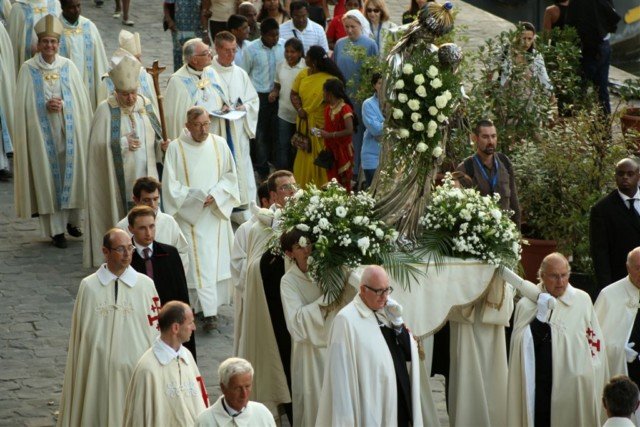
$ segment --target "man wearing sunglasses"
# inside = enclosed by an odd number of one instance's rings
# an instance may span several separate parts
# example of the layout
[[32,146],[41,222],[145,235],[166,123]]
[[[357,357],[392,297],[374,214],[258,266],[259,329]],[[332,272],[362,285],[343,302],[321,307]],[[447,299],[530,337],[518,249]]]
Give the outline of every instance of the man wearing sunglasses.
[[590,248],[597,280],[597,291],[623,278],[627,275],[626,263],[627,255],[631,250],[640,245],[640,192],[638,192],[638,186],[640,179],[640,171],[638,163],[632,159],[626,158],[618,162],[615,169],[615,180],[617,188],[599,201],[592,207],[590,219]]
[[[364,268],[359,287],[359,294],[336,315],[330,335],[325,372],[316,425],[389,425],[406,426],[423,424],[424,409],[414,404],[421,402],[420,392],[427,393],[422,397],[431,402],[430,407],[435,409],[429,389],[420,390],[419,356],[416,344],[403,322],[401,306],[388,296],[393,291],[387,273],[382,267],[373,265]],[[411,368],[407,370],[407,362],[411,362]]]

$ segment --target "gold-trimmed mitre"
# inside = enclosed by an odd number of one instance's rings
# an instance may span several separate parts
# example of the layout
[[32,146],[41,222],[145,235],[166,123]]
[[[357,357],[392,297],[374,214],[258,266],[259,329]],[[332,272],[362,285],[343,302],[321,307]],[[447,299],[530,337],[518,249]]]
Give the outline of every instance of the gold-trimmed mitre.
[[130,91],[138,88],[139,86],[140,63],[136,60],[128,56],[123,56],[121,57],[115,57],[111,59],[112,64],[114,64],[113,68],[108,73],[116,89],[120,91]]
[[60,40],[61,35],[63,31],[63,26],[61,22],[58,18],[53,15],[48,14],[42,18],[35,24],[34,29],[38,38],[47,37],[52,37]]

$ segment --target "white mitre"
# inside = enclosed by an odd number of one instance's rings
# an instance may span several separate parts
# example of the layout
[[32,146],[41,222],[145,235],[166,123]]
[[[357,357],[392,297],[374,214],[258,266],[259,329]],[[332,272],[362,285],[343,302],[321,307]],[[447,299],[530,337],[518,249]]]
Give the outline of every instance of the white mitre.
[[121,30],[119,34],[119,47],[125,50],[135,56],[140,56],[142,53],[139,33],[132,33],[125,30]]
[[51,37],[59,39],[63,31],[63,26],[61,22],[58,18],[53,15],[46,15],[39,20],[34,27],[34,29],[38,38],[47,37]]
[[108,74],[117,90],[122,91],[129,91],[138,89],[139,83],[140,63],[136,60],[127,55],[128,56],[114,57],[111,60],[112,67]]

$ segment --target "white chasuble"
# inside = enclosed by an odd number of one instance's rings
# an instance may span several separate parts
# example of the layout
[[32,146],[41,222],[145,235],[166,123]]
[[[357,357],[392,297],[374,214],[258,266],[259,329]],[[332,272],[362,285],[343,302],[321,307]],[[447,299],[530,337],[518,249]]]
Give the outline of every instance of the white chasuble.
[[[352,302],[342,309],[334,319],[330,334],[323,384],[316,423],[317,427],[334,426],[393,426],[397,424],[397,394],[395,370],[392,358],[373,311],[366,306],[358,294]],[[439,425],[437,414],[432,413],[435,408],[427,376],[424,367],[424,363],[420,362],[416,342],[411,337],[411,364],[410,369],[412,414],[414,427]]]
[[60,19],[64,28],[60,41],[59,51],[61,56],[71,59],[78,68],[88,91],[93,109],[97,108],[98,100],[98,88],[101,82],[101,76],[108,71],[108,65],[107,58],[102,40],[99,32],[94,23],[81,15],[75,24],[68,23],[61,14]]
[[[594,307],[603,335],[606,339],[606,353],[610,377],[621,375],[628,375],[628,370],[625,349],[626,344],[630,341],[630,337],[640,304],[640,290],[631,282],[628,276],[604,288],[599,294]],[[640,343],[634,343],[633,349],[640,353]],[[636,424],[638,423],[638,412],[636,412]],[[632,363],[640,363],[637,359]]]
[[[278,416],[278,405],[291,402],[291,398],[267,303],[261,274],[260,265],[261,258],[267,249],[267,244],[275,233],[271,227],[273,218],[258,215],[258,219],[250,229],[247,242],[246,279],[244,286],[242,320],[238,327],[242,327],[239,335],[238,356],[248,360],[254,368],[254,381],[251,398],[266,405],[274,416]],[[285,260],[285,272],[288,267]]]
[[[165,158],[165,167],[163,175],[163,199],[166,212],[174,216],[189,244],[189,261],[190,267],[187,277],[188,288],[197,290],[198,298],[205,316],[216,315],[218,306],[229,302],[228,282],[231,277],[230,266],[230,257],[233,241],[233,233],[229,217],[233,209],[239,202],[236,171],[232,156],[223,138],[210,134],[204,142],[197,142],[184,132],[179,138],[170,143]],[[210,195],[215,201],[205,208],[204,201]]]
[[83,279],[79,288],[73,312],[64,382],[57,425],[73,427],[88,426],[122,426],[126,391],[134,369],[141,356],[151,346],[158,335],[157,320],[160,303],[153,281],[146,276],[138,273],[129,266],[116,282],[115,276],[103,264],[97,272]]
[[[159,122],[150,101],[138,95],[135,106],[129,107],[120,107],[113,96],[99,105],[94,115],[89,142],[87,189],[88,203],[85,224],[83,261],[85,266],[99,265],[103,257],[101,250],[103,236],[105,232],[119,222],[133,206],[132,197],[132,188],[136,179],[145,176],[158,177],[156,164],[161,155],[159,140]],[[126,136],[134,133],[140,141],[140,147],[134,151],[130,150]]]
[[[91,116],[90,102],[79,72],[71,61],[57,55],[53,63],[49,65],[38,55],[24,63],[19,74],[16,92],[15,113],[13,130],[15,203],[17,216],[29,219],[33,214],[48,215],[69,209],[81,209],[85,207],[86,171],[85,161]],[[58,112],[49,112],[45,105],[51,98],[62,98],[64,108]]]
[[234,235],[234,241],[231,254],[231,279],[233,287],[234,325],[234,336],[233,355],[238,354],[239,342],[240,338],[244,299],[243,297],[246,279],[247,255],[248,235],[251,228],[257,220],[256,214],[250,219],[239,226]]
[[16,82],[14,61],[12,48],[10,39],[4,25],[0,24],[0,170],[9,169],[9,162],[6,154],[13,153],[12,134],[13,134],[14,100]]
[[34,30],[35,25],[40,19],[49,14],[59,16],[61,12],[61,7],[59,1],[55,0],[17,0],[12,6],[8,21],[8,30],[11,41],[13,47],[15,71],[17,75],[22,65],[22,64],[34,56],[37,48],[37,36]]
[[152,426],[157,427],[171,426],[190,427],[194,426],[198,415],[206,409],[208,404],[208,398],[204,382],[192,354],[186,348],[181,347],[177,357],[169,357],[162,346],[167,346],[158,338],[148,350],[142,355],[133,372],[126,395],[126,402],[123,426],[128,427]]
[[[281,283],[281,295],[287,328],[291,334],[292,346],[291,365],[293,412],[293,425],[298,426],[314,425],[316,419],[324,374],[328,335],[334,318],[338,310],[331,311],[326,317],[324,311],[320,308],[326,306],[322,292],[318,285],[314,282],[294,264],[283,277]],[[347,301],[352,300],[356,290],[349,285],[345,297]]]
[[[202,106],[209,111],[217,111],[221,109],[223,104],[219,78],[216,71],[210,66],[201,71],[197,71],[185,64],[170,77],[164,98],[172,101],[165,106],[165,112],[167,124],[167,132],[170,139],[178,138],[185,126],[187,110],[191,107],[197,105]],[[221,131],[218,120],[213,120],[209,132],[227,138]]]
[[[211,66],[218,74],[220,86],[224,94],[223,103],[230,106],[243,105],[247,114],[242,118],[233,121],[218,119],[219,135],[226,139],[233,153],[238,173],[238,182],[240,194],[240,207],[248,209],[251,200],[255,201],[257,196],[255,178],[250,153],[250,139],[255,137],[259,106],[259,98],[246,72],[241,68],[233,64],[228,67],[222,67],[215,58]],[[248,210],[245,213],[245,220],[249,219],[250,214]]]
[[223,396],[221,396],[212,406],[200,414],[197,420],[196,427],[275,427],[276,425],[273,416],[265,406],[257,402],[249,401],[247,405],[240,414],[233,417],[226,411],[223,405]]
[[[576,426],[601,426],[603,409],[601,401],[602,390],[609,376],[605,345],[596,314],[588,294],[569,285],[564,294],[558,298],[548,322],[551,328],[552,360],[551,427]],[[530,427],[534,426],[535,378],[535,356],[532,337],[529,326],[537,314],[537,305],[524,297],[517,304],[515,314],[510,356],[507,403],[507,425]],[[544,291],[541,283],[539,289]]]

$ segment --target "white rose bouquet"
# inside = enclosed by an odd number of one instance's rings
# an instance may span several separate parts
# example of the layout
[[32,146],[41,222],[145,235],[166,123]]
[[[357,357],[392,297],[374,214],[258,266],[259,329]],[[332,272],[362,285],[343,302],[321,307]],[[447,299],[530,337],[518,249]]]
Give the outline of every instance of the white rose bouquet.
[[375,201],[367,192],[349,193],[333,179],[324,189],[319,189],[311,184],[296,198],[290,198],[282,210],[276,234],[269,245],[276,254],[281,252],[279,238],[282,233],[294,229],[306,233],[302,243],[312,245],[312,251],[309,263],[311,277],[318,283],[329,301],[339,296],[346,279],[345,268],[353,268],[365,264],[387,264],[395,250],[395,244],[398,234],[395,230],[376,218],[374,210]]
[[491,264],[514,268],[520,259],[521,247],[521,236],[516,225],[510,218],[511,212],[501,210],[499,206],[499,195],[483,196],[475,189],[457,188],[449,172],[445,177],[443,185],[435,189],[432,200],[420,222],[424,229],[422,244],[440,255],[464,258],[476,258]]

